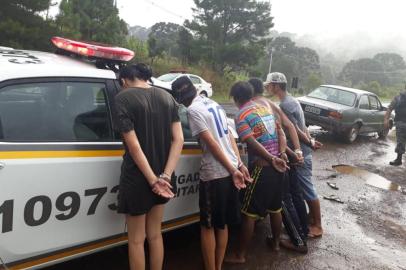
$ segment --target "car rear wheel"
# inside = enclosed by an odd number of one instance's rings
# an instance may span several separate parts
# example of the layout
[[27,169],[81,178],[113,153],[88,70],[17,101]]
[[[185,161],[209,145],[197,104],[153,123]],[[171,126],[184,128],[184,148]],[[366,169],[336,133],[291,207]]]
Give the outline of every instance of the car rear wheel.
[[379,132],[378,133],[379,138],[382,139],[386,139],[387,136],[389,132],[389,129],[385,129]]
[[360,125],[359,124],[355,124],[344,134],[345,136],[345,141],[349,143],[353,143],[357,138],[359,133],[360,127]]

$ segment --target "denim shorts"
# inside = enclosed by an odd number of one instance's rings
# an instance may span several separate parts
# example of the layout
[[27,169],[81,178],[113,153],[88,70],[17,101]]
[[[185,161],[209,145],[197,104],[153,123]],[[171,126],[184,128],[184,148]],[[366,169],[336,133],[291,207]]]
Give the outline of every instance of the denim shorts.
[[297,179],[301,186],[302,186],[303,192],[303,196],[306,201],[317,200],[318,198],[315,188],[312,181],[312,154],[308,155],[304,158],[304,164],[296,167],[296,173]]

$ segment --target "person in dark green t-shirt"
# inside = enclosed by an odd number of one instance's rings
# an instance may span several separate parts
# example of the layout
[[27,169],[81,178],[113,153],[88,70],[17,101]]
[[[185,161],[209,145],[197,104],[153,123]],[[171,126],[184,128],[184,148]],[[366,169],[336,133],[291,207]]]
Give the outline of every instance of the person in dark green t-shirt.
[[121,68],[119,80],[124,89],[115,98],[115,128],[123,137],[125,149],[121,171],[118,202],[118,212],[125,214],[128,231],[129,255],[130,266],[132,270],[145,268],[144,245],[145,237],[148,241],[150,264],[150,269],[162,269],[163,259],[163,244],[161,232],[161,226],[165,203],[174,196],[172,189],[175,185],[173,173],[180,156],[183,146],[183,136],[178,111],[178,105],[171,95],[163,90],[151,86],[146,82],[153,76],[150,68],[143,64],[138,64]]

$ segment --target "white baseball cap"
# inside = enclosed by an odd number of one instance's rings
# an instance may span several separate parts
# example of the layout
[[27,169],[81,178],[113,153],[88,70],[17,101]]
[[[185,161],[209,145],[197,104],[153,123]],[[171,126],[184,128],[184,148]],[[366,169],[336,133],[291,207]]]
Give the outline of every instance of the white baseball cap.
[[283,73],[277,72],[273,72],[268,74],[265,82],[264,83],[265,86],[271,83],[287,83],[287,81],[286,77]]

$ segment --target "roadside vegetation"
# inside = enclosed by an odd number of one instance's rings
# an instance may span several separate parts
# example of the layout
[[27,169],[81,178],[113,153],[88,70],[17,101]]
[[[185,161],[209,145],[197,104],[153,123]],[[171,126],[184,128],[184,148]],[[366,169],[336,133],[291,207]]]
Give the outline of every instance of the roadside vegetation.
[[389,100],[401,90],[405,88],[406,72],[406,64],[401,55],[390,52],[383,52],[373,55],[368,58],[353,59],[345,63],[335,57],[332,53],[320,55],[315,49],[297,45],[293,34],[277,32],[273,30],[273,18],[270,12],[271,8],[268,1],[242,0],[211,0],[207,1],[195,0],[194,19],[185,21],[183,25],[165,22],[156,23],[149,29],[137,26],[131,27],[120,17],[116,2],[112,0],[97,0],[96,6],[93,0],[62,0],[59,5],[59,13],[55,16],[50,16],[50,10],[54,3],[48,0],[29,1],[19,0],[5,0],[0,11],[0,46],[8,46],[21,49],[52,50],[49,39],[55,35],[116,45],[126,47],[135,51],[136,55],[133,61],[150,63],[156,76],[175,70],[184,70],[201,76],[213,85],[215,99],[219,101],[228,101],[228,90],[235,81],[256,77],[264,79],[269,70],[271,54],[272,54],[272,70],[286,73],[291,92],[296,95],[304,95],[321,84],[337,84],[367,90],[375,93],[385,100]]

